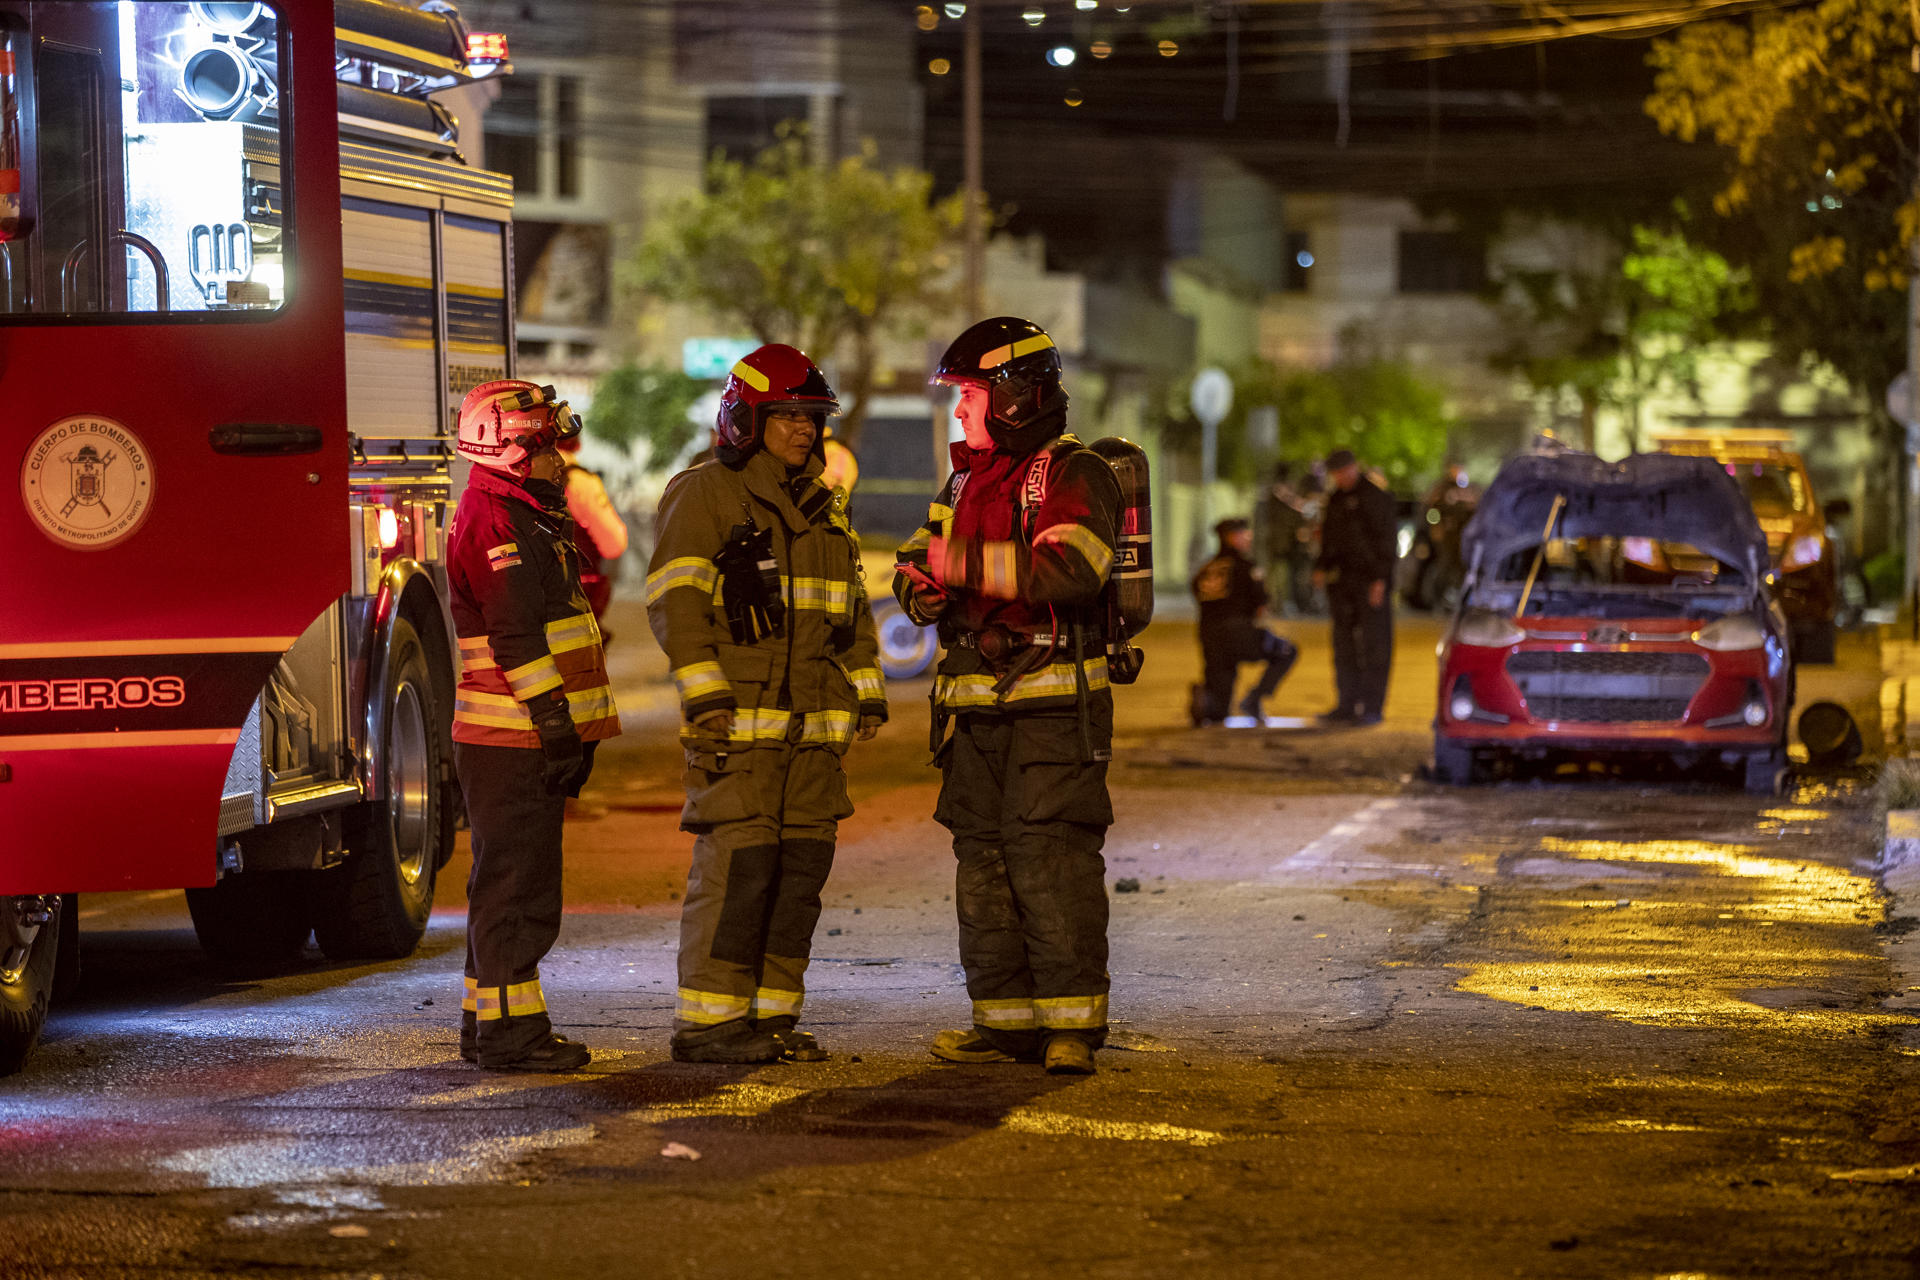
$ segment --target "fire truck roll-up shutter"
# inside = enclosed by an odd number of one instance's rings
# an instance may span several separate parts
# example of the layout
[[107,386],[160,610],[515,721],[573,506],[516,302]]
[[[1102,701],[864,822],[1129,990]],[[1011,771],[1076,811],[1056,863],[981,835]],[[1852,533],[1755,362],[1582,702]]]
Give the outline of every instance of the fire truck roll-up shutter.
[[[350,579],[348,441],[335,24],[331,3],[283,3],[257,12],[246,36],[258,92],[242,116],[226,117],[174,92],[180,42],[230,45],[239,38],[208,27],[225,11],[166,0],[129,6],[74,0],[20,7],[16,47],[37,59],[22,154],[61,157],[58,187],[43,173],[24,173],[22,200],[61,199],[7,249],[18,279],[51,253],[51,275],[0,304],[0,367],[8,370],[9,411],[0,423],[0,544],[9,552],[0,622],[0,895],[186,888],[215,883],[223,785],[249,710],[284,652],[347,591]],[[312,452],[219,449],[217,441],[318,437]],[[56,66],[79,77],[56,84]],[[65,154],[98,159],[89,170]]]

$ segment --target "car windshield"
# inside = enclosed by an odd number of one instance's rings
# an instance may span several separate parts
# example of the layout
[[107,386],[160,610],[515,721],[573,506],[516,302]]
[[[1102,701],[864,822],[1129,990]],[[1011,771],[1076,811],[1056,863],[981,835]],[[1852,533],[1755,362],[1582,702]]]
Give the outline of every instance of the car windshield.
[[1773,461],[1742,460],[1726,462],[1725,469],[1739,481],[1758,515],[1764,517],[1798,514],[1809,509],[1807,486],[1799,470],[1793,466]]

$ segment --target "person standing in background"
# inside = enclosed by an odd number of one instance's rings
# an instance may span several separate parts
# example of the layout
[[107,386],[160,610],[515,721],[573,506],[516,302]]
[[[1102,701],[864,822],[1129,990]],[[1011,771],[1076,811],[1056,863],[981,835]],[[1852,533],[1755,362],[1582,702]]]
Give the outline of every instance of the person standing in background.
[[1391,668],[1393,639],[1389,583],[1395,564],[1396,536],[1394,504],[1390,495],[1365,474],[1352,450],[1335,449],[1325,461],[1331,486],[1321,533],[1321,547],[1314,571],[1314,586],[1326,590],[1331,618],[1338,703],[1320,718],[1327,724],[1373,725],[1381,721]]

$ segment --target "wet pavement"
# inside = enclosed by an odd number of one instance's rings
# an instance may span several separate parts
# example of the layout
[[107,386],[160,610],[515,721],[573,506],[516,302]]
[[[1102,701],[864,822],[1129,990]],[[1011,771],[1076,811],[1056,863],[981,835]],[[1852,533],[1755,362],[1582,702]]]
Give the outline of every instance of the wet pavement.
[[[1170,1274],[1681,1277],[1914,1275],[1920,1255],[1920,943],[1872,879],[1878,820],[1855,779],[1805,776],[1774,799],[1641,774],[1446,790],[1418,779],[1431,703],[1432,628],[1406,622],[1388,724],[1366,731],[1184,729],[1191,629],[1156,628],[1147,679],[1123,694],[1111,841],[1115,1038],[1094,1078],[1053,1079],[1031,1066],[943,1067],[923,1047],[966,1009],[954,948],[950,859],[930,813],[922,683],[895,689],[897,721],[853,760],[855,799],[818,936],[807,1020],[835,1057],[822,1065],[695,1067],[667,1061],[676,914],[689,838],[677,832],[669,706],[635,623],[620,674],[631,733],[607,754],[590,794],[606,815],[569,825],[568,919],[543,977],[561,1029],[596,1049],[588,1071],[563,1077],[490,1076],[456,1059],[464,854],[449,868],[426,945],[406,963],[305,968],[264,982],[225,981],[199,959],[177,894],[86,899],[85,980],[26,1072],[0,1085],[0,1276],[955,1276]],[[1879,697],[1871,645],[1851,645],[1839,670],[1808,673],[1802,688],[1866,709]],[[1319,711],[1329,682],[1322,630],[1299,624],[1305,654],[1275,713]]]

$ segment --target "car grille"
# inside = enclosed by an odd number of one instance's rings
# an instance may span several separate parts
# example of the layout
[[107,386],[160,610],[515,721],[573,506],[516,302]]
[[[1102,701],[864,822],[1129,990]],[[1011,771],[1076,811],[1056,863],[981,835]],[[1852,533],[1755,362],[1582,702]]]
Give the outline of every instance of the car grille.
[[1571,652],[1532,650],[1510,654],[1506,668],[1526,703],[1531,720],[1588,723],[1679,722],[1710,670],[1707,658],[1697,653],[1634,650]]

